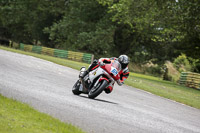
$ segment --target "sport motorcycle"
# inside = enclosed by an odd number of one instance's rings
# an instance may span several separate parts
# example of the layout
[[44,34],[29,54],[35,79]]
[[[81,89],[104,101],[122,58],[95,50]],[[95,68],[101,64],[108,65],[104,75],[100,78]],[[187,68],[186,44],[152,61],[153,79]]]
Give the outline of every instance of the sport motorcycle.
[[74,85],[72,89],[73,94],[78,95],[82,94],[80,93],[87,94],[88,94],[88,97],[92,99],[96,98],[96,97],[104,91],[106,92],[110,92],[112,91],[112,87],[109,87],[114,85],[115,81],[119,84],[117,85],[121,85],[124,84],[120,82],[120,77],[119,73],[121,70],[121,64],[116,60],[112,60],[111,63],[101,65],[90,72],[83,78],[80,78],[80,75],[84,73],[86,70],[85,66],[80,69],[79,78],[75,84]]

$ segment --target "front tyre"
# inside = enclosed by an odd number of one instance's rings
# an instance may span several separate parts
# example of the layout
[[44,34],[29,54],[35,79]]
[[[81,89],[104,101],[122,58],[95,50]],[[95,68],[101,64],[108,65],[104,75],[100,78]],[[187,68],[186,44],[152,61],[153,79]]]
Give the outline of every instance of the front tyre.
[[81,83],[79,79],[74,85],[72,89],[73,94],[76,95],[80,95],[81,93],[79,90]]
[[101,92],[102,94],[102,92],[108,84],[108,81],[104,80],[100,82],[99,82],[96,87],[92,87],[92,88],[89,92],[88,97],[92,99],[93,99],[99,95]]

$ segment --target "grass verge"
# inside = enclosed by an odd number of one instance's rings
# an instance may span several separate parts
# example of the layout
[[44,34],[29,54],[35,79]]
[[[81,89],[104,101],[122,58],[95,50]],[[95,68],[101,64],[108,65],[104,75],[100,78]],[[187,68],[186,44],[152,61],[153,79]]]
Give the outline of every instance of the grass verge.
[[129,77],[126,82],[126,84],[143,90],[150,92],[159,96],[173,100],[190,106],[200,109],[200,91],[192,88],[190,88],[173,83],[174,82],[165,81],[160,78],[149,76],[143,75],[141,74],[131,73]]
[[65,66],[70,67],[77,70],[80,70],[81,67],[84,66],[88,67],[89,65],[89,64],[78,62],[65,59],[53,57],[52,56],[37,54],[38,53],[34,53],[18,50],[19,49],[14,49],[2,46],[0,46],[0,50],[1,49],[13,52],[27,55],[36,57],[42,59],[50,61],[55,63],[58,64]]
[[59,121],[59,120],[52,117],[46,114],[38,112],[26,104],[21,103],[17,101],[7,98],[1,95],[0,96],[0,132],[3,133],[83,133],[83,131],[69,124],[64,123]]
[[[178,85],[172,82],[166,81],[164,81],[160,78],[155,77],[141,74],[131,73],[130,74],[130,75],[126,82],[125,83],[130,86],[138,88],[152,93],[169,99],[174,100],[181,103],[200,109],[200,91],[195,89],[190,88]],[[33,56],[50,61],[55,63],[73,68],[78,70],[82,67],[80,66],[88,66],[88,64],[72,61],[64,59],[57,58],[49,56],[32,53],[22,51],[4,47],[0,46],[0,49],[2,49],[10,51],[19,53]]]

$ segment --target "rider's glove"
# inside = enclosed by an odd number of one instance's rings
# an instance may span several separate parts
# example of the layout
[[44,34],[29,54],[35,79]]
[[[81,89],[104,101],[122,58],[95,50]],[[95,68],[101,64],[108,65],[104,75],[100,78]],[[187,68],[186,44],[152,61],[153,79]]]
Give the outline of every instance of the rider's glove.
[[124,82],[122,82],[119,80],[121,79],[117,80],[118,85],[120,86],[124,84]]

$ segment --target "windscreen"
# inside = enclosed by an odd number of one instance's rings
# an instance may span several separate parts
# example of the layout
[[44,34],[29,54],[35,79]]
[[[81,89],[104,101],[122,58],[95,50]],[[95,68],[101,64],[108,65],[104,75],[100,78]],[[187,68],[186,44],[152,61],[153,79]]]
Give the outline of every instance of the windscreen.
[[112,67],[116,68],[118,72],[121,71],[121,64],[116,60],[112,60],[111,64],[112,62]]

